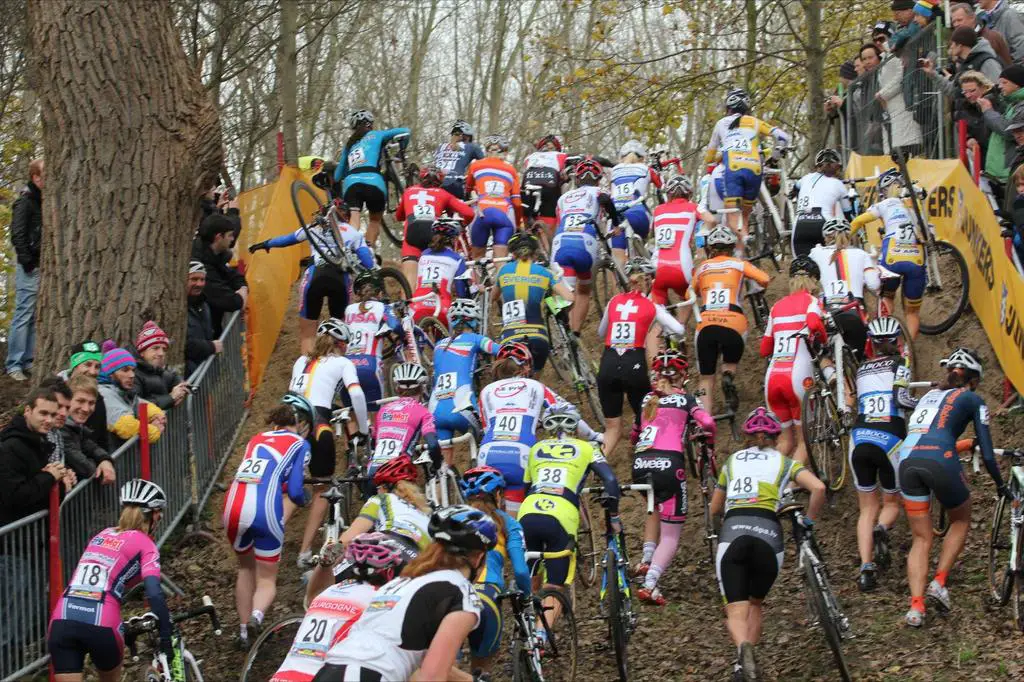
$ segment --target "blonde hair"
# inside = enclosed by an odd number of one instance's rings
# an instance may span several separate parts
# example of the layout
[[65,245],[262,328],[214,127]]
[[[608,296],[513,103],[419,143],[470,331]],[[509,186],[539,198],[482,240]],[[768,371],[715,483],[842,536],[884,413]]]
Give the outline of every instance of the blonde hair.
[[80,374],[73,377],[67,382],[72,394],[79,392],[90,394],[93,398],[98,398],[98,382],[93,378],[84,374]]
[[1014,171],[1011,179],[1015,184],[1024,183],[1024,163]]
[[806,291],[813,294],[817,293],[819,286],[818,282],[810,276],[805,274],[792,275],[789,279],[789,293],[792,294],[801,291]]
[[493,501],[493,495],[478,495],[466,501],[473,507],[487,514],[495,523],[498,527],[501,536],[507,538],[507,531],[504,516],[498,512],[497,506]]
[[981,71],[971,70],[960,75],[958,81],[961,86],[966,82],[973,82],[986,91],[991,89],[994,85],[992,81],[987,78]]
[[850,232],[838,232],[831,236],[832,245],[834,245],[835,249],[831,257],[831,263],[836,263],[841,251],[852,246],[852,236]]
[[33,160],[29,163],[28,172],[30,179],[35,176],[39,176],[43,174],[44,168],[44,161],[41,157]]
[[463,568],[472,566],[471,557],[477,556],[479,552],[473,552],[465,555],[450,553],[442,543],[433,542],[402,570],[401,578],[415,578],[433,572],[443,570],[459,570]]
[[149,529],[151,518],[151,514],[144,511],[141,507],[133,505],[123,507],[117,524],[116,529],[121,532],[134,530],[149,533]]
[[327,333],[317,336],[312,354],[310,356],[310,361],[318,360],[331,355],[338,354],[335,347],[336,340]]
[[401,480],[392,487],[392,493],[408,503],[414,506],[422,512],[429,515],[432,510],[429,503],[422,491],[417,484],[407,480]]

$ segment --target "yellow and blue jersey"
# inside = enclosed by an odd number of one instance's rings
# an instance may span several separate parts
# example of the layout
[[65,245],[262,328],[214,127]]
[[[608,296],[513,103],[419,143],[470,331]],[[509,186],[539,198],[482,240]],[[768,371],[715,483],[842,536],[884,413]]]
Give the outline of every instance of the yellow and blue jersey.
[[546,267],[535,262],[515,260],[506,264],[498,271],[497,282],[501,290],[502,302],[502,320],[504,328],[503,339],[515,336],[537,336],[547,339],[547,334],[542,311],[543,301],[560,281],[559,277]]

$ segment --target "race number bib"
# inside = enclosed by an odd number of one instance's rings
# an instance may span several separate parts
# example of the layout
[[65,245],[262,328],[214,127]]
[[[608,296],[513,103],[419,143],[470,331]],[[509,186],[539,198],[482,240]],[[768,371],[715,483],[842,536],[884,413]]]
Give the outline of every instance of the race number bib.
[[390,461],[401,454],[402,446],[402,441],[397,439],[379,439],[376,443],[372,459],[376,462]]
[[825,284],[825,294],[828,301],[844,300],[848,298],[849,292],[848,286],[845,280],[840,279],[836,279]]
[[348,152],[347,161],[349,170],[367,165],[367,161],[365,151],[361,146],[356,146]]
[[289,386],[290,391],[302,394],[305,390],[306,385],[309,380],[309,374],[301,374],[293,378]]
[[791,360],[796,354],[800,337],[791,336],[775,338],[773,357],[780,360]]
[[334,635],[347,619],[343,617],[332,617],[317,616],[308,617],[302,622],[298,636],[291,648],[289,655],[318,660],[323,660],[334,639]]
[[874,393],[862,397],[861,402],[861,412],[868,421],[889,421],[892,414],[892,393]]
[[559,467],[542,467],[536,473],[536,479],[534,483],[542,485],[556,485],[560,486],[564,485],[568,478],[566,469]]
[[653,447],[658,431],[658,427],[654,425],[647,425],[641,432],[636,447],[637,450],[644,450]]
[[630,181],[612,185],[613,200],[618,201],[628,201],[633,199],[635,194],[634,183]]
[[909,224],[903,224],[894,229],[894,238],[898,244],[908,246],[917,245],[918,241],[913,225]]
[[504,325],[520,324],[526,322],[526,302],[520,299],[515,299],[504,303],[502,309],[502,317]]
[[523,422],[523,416],[516,414],[506,414],[504,415],[498,415],[494,423],[493,433],[495,438],[504,439],[518,439],[521,433]]
[[487,194],[493,196],[504,196],[506,186],[503,182],[495,180],[489,180],[484,183],[484,189]]
[[915,410],[910,419],[908,425],[908,432],[919,434],[927,433],[939,412],[939,405],[929,405],[927,406],[920,406]]
[[636,322],[625,321],[623,322],[613,322],[610,337],[610,345],[613,347],[621,347],[632,348],[636,346]]
[[69,586],[69,591],[74,597],[97,600],[101,599],[108,584],[110,567],[98,563],[82,562],[77,568]]
[[265,472],[268,460],[257,457],[251,457],[245,459],[241,462],[234,478],[237,482],[249,484],[259,484]]
[[563,217],[562,225],[563,231],[570,232],[582,232],[590,221],[588,216],[580,214],[572,214]]
[[728,492],[727,497],[732,500],[748,500],[755,499],[758,494],[758,482],[754,477],[748,476],[740,476],[733,479],[729,482],[727,490]]
[[723,287],[716,287],[707,291],[705,295],[705,309],[714,311],[728,309],[731,301],[731,290]]
[[443,273],[441,264],[437,263],[424,263],[420,264],[419,277],[421,285],[432,285],[441,283]]
[[435,210],[433,205],[426,203],[419,203],[413,206],[413,217],[417,220],[425,220],[429,219],[431,220],[435,218]]
[[351,338],[347,354],[350,355],[358,355],[366,353],[372,336],[367,329],[351,329]]
[[456,372],[448,372],[438,375],[435,385],[435,394],[438,399],[452,398],[458,385]]
[[728,151],[749,153],[753,150],[751,140],[741,133],[738,134],[734,133],[726,137],[723,146],[723,151]]
[[668,226],[661,226],[655,229],[655,240],[657,248],[663,249],[672,247],[675,245],[676,235],[676,229]]

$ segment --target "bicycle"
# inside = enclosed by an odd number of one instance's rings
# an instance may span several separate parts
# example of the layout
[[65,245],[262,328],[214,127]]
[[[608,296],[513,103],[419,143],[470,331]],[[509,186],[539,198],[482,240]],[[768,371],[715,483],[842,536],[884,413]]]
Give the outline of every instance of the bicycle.
[[402,226],[392,227],[386,219],[387,214],[393,213],[400,201],[405,188],[410,185],[415,184],[415,169],[414,164],[408,164],[405,155],[406,146],[404,142],[411,136],[408,134],[401,134],[394,137],[382,150],[382,169],[381,173],[385,181],[387,201],[386,210],[381,220],[383,231],[391,242],[396,246],[401,246],[404,236]]
[[172,640],[176,655],[173,662],[169,662],[159,647],[159,618],[151,612],[129,618],[123,625],[123,639],[134,661],[138,661],[137,643],[140,638],[145,638],[153,652],[152,661],[143,673],[142,678],[143,682],[203,682],[202,660],[197,660],[187,646],[177,624],[181,622],[208,615],[214,635],[220,636],[222,632],[215,606],[209,596],[202,596],[202,606],[185,612],[172,615],[171,620],[173,625]]
[[623,265],[613,258],[611,247],[611,237],[597,225],[596,228],[598,243],[598,256],[595,260],[592,267],[592,296],[594,300],[593,308],[598,318],[602,316],[605,307],[612,297],[618,293],[625,292],[629,290],[628,279]]
[[560,379],[571,384],[581,400],[585,396],[594,417],[603,429],[606,424],[597,391],[596,364],[590,358],[588,352],[570,328],[567,311],[570,303],[556,296],[545,298],[545,320],[550,346],[549,362]]
[[[272,677],[289,654],[294,644],[301,647],[302,642],[297,640],[300,626],[304,618],[304,614],[295,614],[281,619],[265,627],[261,633],[252,644],[244,662],[238,682],[264,682]],[[315,632],[305,633],[305,642],[316,643]]]
[[[494,273],[489,266],[503,264],[515,259],[511,256],[492,258],[484,258],[466,261],[467,271],[456,278],[473,282],[471,290],[480,307],[482,317],[480,334],[487,337],[490,318],[490,305],[492,297],[492,290],[495,284]],[[524,302],[509,301],[504,304],[524,306]],[[521,312],[525,316],[525,307]]]
[[714,566],[717,554],[718,540],[722,522],[721,516],[711,514],[711,502],[718,480],[718,469],[713,449],[707,441],[707,433],[695,422],[691,421],[687,428],[685,447],[688,466],[693,478],[697,479],[701,493],[705,543],[707,544],[710,564]]
[[[460,477],[456,470],[443,461],[440,467],[436,471],[432,471],[432,464],[425,444],[420,444],[415,449],[422,454],[415,459],[414,463],[422,468],[424,475],[424,494],[433,509],[437,509],[460,504],[465,502],[458,484]],[[468,443],[470,452],[469,462],[474,463],[477,457],[477,448],[476,439],[473,433],[469,432],[439,442],[439,447],[448,448],[461,443]]]
[[806,491],[798,487],[786,492],[781,500],[777,514],[780,518],[788,516],[792,523],[793,537],[797,550],[798,567],[802,574],[803,589],[807,599],[812,621],[810,626],[819,625],[822,629],[842,680],[848,682],[852,679],[842,652],[842,641],[853,637],[848,619],[844,614],[829,582],[828,569],[822,557],[813,529],[804,525],[803,505],[795,500],[795,495]]
[[1009,459],[1011,463],[1008,485],[1010,500],[1000,497],[994,509],[989,541],[989,585],[994,602],[1001,607],[1009,603],[1012,595],[1015,622],[1019,630],[1024,631],[1024,450],[996,449],[995,454]]
[[[403,300],[394,301],[390,303],[392,311],[399,320],[401,332],[397,339],[393,338],[385,341],[382,353],[383,360],[386,364],[385,371],[390,390],[394,395],[395,389],[392,383],[390,368],[395,363],[408,362],[422,365],[431,374],[433,365],[433,352],[437,342],[449,335],[449,331],[437,317],[440,311],[440,297],[433,292]],[[424,317],[417,324],[409,303],[432,300],[434,304],[433,314]]]
[[[560,681],[571,682],[576,678],[578,659],[578,642],[576,620],[574,613],[575,590],[570,587],[571,599],[562,588],[542,588],[534,592],[531,602],[526,602],[524,596],[518,591],[501,593],[498,600],[513,598],[514,632],[511,644],[513,675],[513,681],[534,682]],[[571,548],[553,552],[525,552],[526,560],[532,562],[532,575],[543,581],[544,561],[571,556],[575,550]],[[550,626],[547,614],[554,606],[544,607],[544,600],[556,600],[561,614],[557,622]]]

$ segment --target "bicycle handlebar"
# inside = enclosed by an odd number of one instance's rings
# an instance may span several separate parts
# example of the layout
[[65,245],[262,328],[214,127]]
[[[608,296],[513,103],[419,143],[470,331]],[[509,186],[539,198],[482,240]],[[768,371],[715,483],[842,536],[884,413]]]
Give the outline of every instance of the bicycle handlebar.
[[[332,411],[330,421],[331,424],[337,424],[351,420],[351,415],[352,407],[345,407]],[[373,401],[369,401],[368,404],[383,405],[398,400],[400,396],[392,396]]]
[[[628,485],[620,485],[619,488],[622,493],[630,492],[645,493],[647,500],[647,515],[653,514],[654,510],[654,493],[653,486],[649,484],[630,484]],[[582,494],[591,494],[600,496],[605,490],[605,486],[601,485],[589,487],[584,488],[579,492]]]

